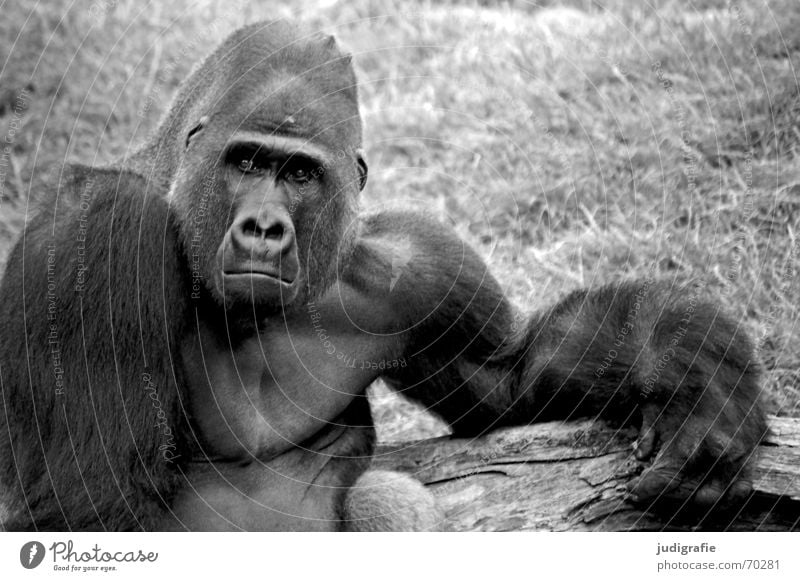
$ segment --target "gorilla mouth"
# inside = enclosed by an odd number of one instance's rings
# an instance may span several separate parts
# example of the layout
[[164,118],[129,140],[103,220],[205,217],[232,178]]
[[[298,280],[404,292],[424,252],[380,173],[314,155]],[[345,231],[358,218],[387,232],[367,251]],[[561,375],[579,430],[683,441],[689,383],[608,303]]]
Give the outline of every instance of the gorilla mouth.
[[290,261],[262,261],[246,260],[232,260],[227,264],[222,264],[214,276],[214,285],[219,297],[225,297],[225,302],[232,307],[248,304],[267,306],[285,305],[293,303],[299,291],[302,274]]
[[281,276],[280,273],[272,270],[262,269],[242,269],[244,270],[228,271],[229,270],[223,271],[223,276],[225,280],[240,280],[251,279],[260,280],[271,279],[289,287],[294,283],[295,279],[289,279]]

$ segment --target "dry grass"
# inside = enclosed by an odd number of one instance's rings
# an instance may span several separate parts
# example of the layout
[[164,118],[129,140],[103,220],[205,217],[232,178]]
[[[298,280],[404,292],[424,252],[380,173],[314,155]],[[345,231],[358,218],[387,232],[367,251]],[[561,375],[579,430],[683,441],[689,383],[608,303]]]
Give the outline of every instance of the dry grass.
[[444,217],[484,253],[519,304],[536,309],[574,288],[655,271],[662,276],[703,276],[714,293],[757,335],[767,370],[765,396],[773,413],[800,416],[797,241],[800,219],[800,170],[796,162],[800,140],[800,92],[795,69],[800,53],[800,6],[793,0],[743,3],[615,0],[527,3],[451,2],[371,0],[354,4],[327,0],[286,3],[209,0],[192,4],[116,0],[85,2],[17,0],[0,5],[0,140],[10,135],[12,122],[20,125],[1,166],[0,260],[24,213],[28,194],[47,169],[68,159],[100,164],[118,157],[154,127],[173,90],[195,61],[236,26],[262,18],[287,16],[335,33],[354,53],[359,70],[371,181],[364,202],[369,205],[414,203]]

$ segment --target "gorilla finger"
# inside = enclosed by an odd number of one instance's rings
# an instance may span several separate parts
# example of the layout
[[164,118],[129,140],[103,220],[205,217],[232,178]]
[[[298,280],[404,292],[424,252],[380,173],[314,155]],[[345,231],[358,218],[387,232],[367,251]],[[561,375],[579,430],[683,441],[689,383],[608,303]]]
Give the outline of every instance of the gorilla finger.
[[726,496],[726,501],[732,504],[740,504],[752,494],[753,490],[753,484],[749,477],[744,477],[734,481],[729,487]]
[[645,460],[651,456],[654,450],[657,432],[655,426],[659,411],[654,404],[648,404],[642,407],[642,424],[639,433],[639,437],[635,445],[635,456],[637,460]]
[[629,485],[629,491],[631,499],[635,502],[642,502],[656,498],[667,494],[678,487],[681,482],[680,467],[673,464],[660,464],[652,467],[646,470],[641,477]]
[[693,501],[696,505],[703,507],[711,507],[719,503],[723,498],[726,491],[726,486],[722,481],[714,479],[716,480],[711,480],[700,486],[694,496]]

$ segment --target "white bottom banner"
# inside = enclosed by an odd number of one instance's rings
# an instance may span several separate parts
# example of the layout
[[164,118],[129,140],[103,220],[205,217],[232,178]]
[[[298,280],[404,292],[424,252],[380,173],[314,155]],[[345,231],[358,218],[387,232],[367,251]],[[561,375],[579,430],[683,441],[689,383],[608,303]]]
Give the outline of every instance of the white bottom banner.
[[0,572],[5,580],[50,578],[136,580],[151,577],[161,579],[196,574],[202,579],[254,575],[262,579],[370,579],[533,579],[580,578],[647,579],[800,579],[800,535],[793,533],[425,533],[410,534],[216,533],[0,533]]

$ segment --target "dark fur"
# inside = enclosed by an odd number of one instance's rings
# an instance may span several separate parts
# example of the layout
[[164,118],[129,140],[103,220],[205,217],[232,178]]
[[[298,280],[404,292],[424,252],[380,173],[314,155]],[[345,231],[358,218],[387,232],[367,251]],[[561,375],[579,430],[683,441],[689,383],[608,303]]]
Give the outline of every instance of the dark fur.
[[[30,219],[8,262],[0,291],[0,355],[3,413],[0,417],[0,476],[12,517],[4,526],[16,530],[151,530],[180,526],[172,512],[193,457],[203,456],[213,444],[187,411],[193,388],[179,350],[202,322],[231,352],[263,330],[271,314],[304,328],[291,316],[338,284],[356,293],[353,328],[340,329],[342,342],[360,331],[386,340],[384,359],[403,357],[408,364],[378,372],[406,396],[419,400],[448,421],[458,435],[475,435],[500,426],[587,415],[652,423],[665,452],[636,491],[643,499],[661,493],[669,470],[700,486],[710,481],[734,482],[766,427],[757,401],[759,375],[753,347],[741,329],[695,288],[647,280],[575,292],[550,309],[527,318],[517,316],[484,261],[448,228],[412,212],[386,212],[357,219],[357,196],[365,178],[355,80],[349,59],[330,38],[307,38],[284,23],[261,23],[237,31],[187,78],[154,138],[120,165],[107,169],[69,168],[61,182],[44,194],[42,210]],[[329,154],[323,195],[297,205],[290,213],[305,284],[296,302],[268,310],[228,302],[212,288],[215,255],[240,209],[226,173],[223,146],[236,130],[296,137]],[[366,439],[333,464],[351,484],[364,469],[360,447],[372,445]],[[64,387],[56,393],[50,342],[51,321],[56,327]],[[79,227],[86,231],[85,281],[77,292]],[[199,264],[203,282],[199,298],[193,298],[191,260]],[[416,524],[388,523],[384,515],[364,528],[414,528]],[[53,320],[48,319],[48,284],[56,300]],[[359,504],[358,520],[370,521],[371,509]],[[49,281],[47,245],[56,245]],[[349,494],[350,502],[368,503],[369,494]],[[372,424],[365,411],[360,430],[369,432]],[[348,410],[355,411],[364,392],[355,394]],[[286,361],[287,353],[273,351],[267,357]],[[341,417],[336,403],[326,421]],[[385,513],[385,493],[376,508]]]
[[[664,409],[664,417],[699,418],[707,430],[691,459],[698,462],[713,457],[738,461],[753,449],[767,429],[759,403],[760,367],[748,334],[717,305],[699,285],[656,280],[624,282],[595,289],[575,291],[544,312],[535,314],[517,330],[511,307],[483,261],[451,233],[409,216],[386,214],[371,220],[378,227],[406,230],[430,248],[430,266],[424,256],[410,266],[409,293],[415,292],[414,304],[398,305],[411,320],[426,320],[410,333],[419,335],[413,342],[425,345],[404,368],[392,373],[395,385],[407,395],[419,400],[449,422],[457,435],[472,436],[500,426],[594,415],[617,420],[631,420],[641,405],[650,404]],[[735,432],[734,442],[726,441]]]
[[[152,139],[118,166],[101,169],[68,166],[52,190],[37,195],[41,208],[27,223],[8,261],[2,283],[0,358],[4,408],[0,426],[1,478],[11,519],[2,524],[9,529],[133,530],[162,528],[170,519],[169,505],[183,480],[183,466],[199,448],[180,395],[187,395],[176,345],[192,328],[197,313],[213,322],[233,317],[204,286],[201,298],[192,299],[190,254],[197,251],[204,281],[210,279],[214,254],[233,217],[233,201],[221,179],[221,148],[233,130],[264,130],[290,134],[295,129],[258,107],[265,99],[276,106],[269,110],[293,110],[306,140],[334,153],[333,161],[324,168],[330,201],[323,207],[299,207],[293,219],[299,227],[297,244],[308,279],[304,291],[309,300],[329,287],[335,276],[336,257],[349,254],[345,230],[355,216],[357,194],[364,181],[355,77],[348,56],[340,51],[332,37],[302,37],[285,21],[250,25],[235,32],[188,77]],[[62,357],[64,394],[56,394],[48,339],[46,245],[55,244],[54,269],[55,320]],[[78,236],[81,195],[90,192],[86,224],[85,283],[81,292],[73,290],[78,276]],[[252,329],[253,310],[245,308],[236,316],[241,329]],[[200,154],[187,163],[187,150],[200,144]],[[166,418],[157,418],[155,397]],[[144,373],[156,389],[145,389]],[[167,202],[170,187],[179,191]]]
[[[139,177],[125,172],[72,167],[50,199],[59,202],[39,212],[27,222],[22,238],[9,258],[0,293],[3,327],[0,337],[3,401],[0,431],[3,485],[11,489],[13,519],[4,525],[10,529],[150,529],[161,519],[179,480],[185,429],[177,386],[182,384],[179,367],[172,364],[177,339],[189,317],[181,278],[185,268],[165,201]],[[151,389],[144,376],[148,374],[168,421],[162,427]],[[78,263],[81,226],[85,232],[85,262]],[[81,225],[80,195],[90,209]],[[54,248],[48,274],[48,245]],[[80,264],[89,266],[80,282]],[[58,379],[56,363],[64,370]]]

